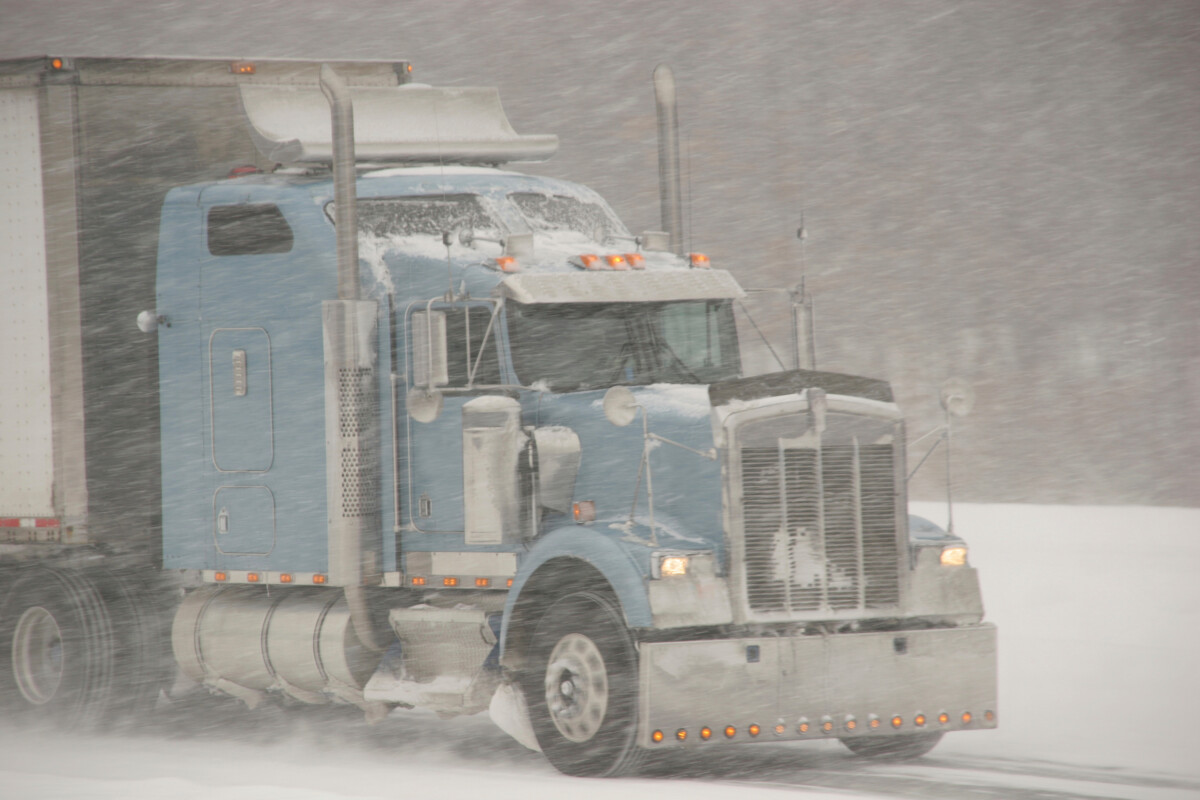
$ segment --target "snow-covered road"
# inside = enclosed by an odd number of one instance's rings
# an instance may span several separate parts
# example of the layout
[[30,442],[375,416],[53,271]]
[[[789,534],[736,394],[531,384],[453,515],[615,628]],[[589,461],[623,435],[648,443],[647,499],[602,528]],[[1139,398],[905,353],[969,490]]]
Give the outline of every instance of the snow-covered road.
[[[400,711],[370,729],[346,714],[285,714],[277,709],[249,712],[232,703],[207,712],[205,727],[179,732],[167,717],[119,736],[90,739],[0,730],[0,799],[137,799],[330,800],[416,796],[458,798],[632,798],[875,797],[1177,800],[1200,797],[1200,580],[1200,509],[960,505],[955,507],[955,525],[971,546],[971,562],[981,569],[988,618],[1000,625],[1000,729],[948,736],[929,756],[907,765],[868,764],[853,758],[835,743],[730,747],[655,764],[644,777],[607,782],[560,777],[537,754],[524,750],[481,717],[447,721]],[[944,508],[918,502],[912,510],[943,523]]]

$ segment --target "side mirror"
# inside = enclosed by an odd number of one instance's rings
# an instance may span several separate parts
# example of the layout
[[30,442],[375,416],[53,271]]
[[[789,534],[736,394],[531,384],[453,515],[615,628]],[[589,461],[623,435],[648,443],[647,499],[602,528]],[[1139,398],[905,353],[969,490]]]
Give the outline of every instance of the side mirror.
[[419,311],[412,314],[411,321],[413,364],[413,382],[415,386],[429,389],[449,383],[448,372],[447,337],[446,316],[444,311]]
[[603,400],[604,413],[609,422],[616,426],[621,427],[629,425],[636,417],[638,407],[636,399],[632,392],[624,386],[613,386],[606,393]]
[[972,411],[975,400],[975,394],[971,385],[966,381],[960,378],[950,378],[943,383],[940,392],[940,402],[943,409],[953,416],[960,417],[965,417]]

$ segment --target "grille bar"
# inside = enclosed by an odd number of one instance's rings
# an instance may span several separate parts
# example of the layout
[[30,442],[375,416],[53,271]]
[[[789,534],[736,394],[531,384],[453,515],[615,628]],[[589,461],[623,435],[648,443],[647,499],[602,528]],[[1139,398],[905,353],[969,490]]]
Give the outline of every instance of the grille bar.
[[839,436],[834,440],[794,447],[795,439],[777,439],[769,445],[760,434],[740,449],[743,508],[743,538],[747,600],[752,611],[771,615],[826,612],[852,612],[895,607],[900,602],[899,553],[896,534],[897,504],[894,446],[856,435]]

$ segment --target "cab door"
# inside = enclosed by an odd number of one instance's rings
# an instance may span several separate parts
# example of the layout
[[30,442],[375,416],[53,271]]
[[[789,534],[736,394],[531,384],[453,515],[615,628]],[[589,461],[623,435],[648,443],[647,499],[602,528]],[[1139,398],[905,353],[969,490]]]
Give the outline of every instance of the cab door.
[[[403,517],[410,529],[425,532],[449,532],[462,533],[464,529],[462,406],[474,397],[503,391],[499,354],[498,320],[492,325],[494,305],[485,301],[450,304],[420,302],[406,307],[401,328],[405,332],[407,364],[406,390],[414,389],[414,338],[414,325],[426,326],[425,312],[442,315],[437,325],[445,324],[448,368],[446,385],[440,387],[443,405],[436,419],[420,422],[405,408],[405,419],[401,423],[406,432],[402,499]],[[473,369],[474,381],[469,381]]]

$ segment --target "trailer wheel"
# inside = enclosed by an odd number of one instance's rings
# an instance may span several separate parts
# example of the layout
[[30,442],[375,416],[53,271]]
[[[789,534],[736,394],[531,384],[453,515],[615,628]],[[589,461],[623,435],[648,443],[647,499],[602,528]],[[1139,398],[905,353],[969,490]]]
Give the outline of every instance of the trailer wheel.
[[636,743],[637,697],[637,655],[634,642],[615,603],[607,596],[589,590],[566,595],[554,602],[538,622],[530,643],[531,669],[524,674],[523,686],[539,745],[554,767],[565,774],[579,776],[615,776],[631,770],[640,760],[642,752]]
[[112,627],[102,596],[87,578],[68,570],[36,569],[23,576],[8,590],[0,608],[0,699],[9,715],[74,728],[93,728],[104,718],[112,679]]
[[905,761],[920,757],[931,751],[941,739],[943,734],[939,732],[875,738],[862,737],[846,738],[839,740],[857,756],[882,761]]

